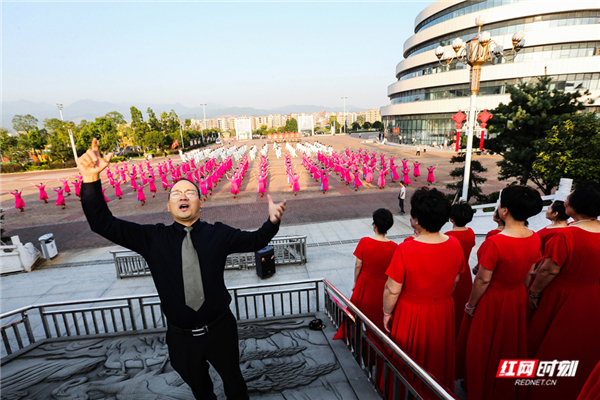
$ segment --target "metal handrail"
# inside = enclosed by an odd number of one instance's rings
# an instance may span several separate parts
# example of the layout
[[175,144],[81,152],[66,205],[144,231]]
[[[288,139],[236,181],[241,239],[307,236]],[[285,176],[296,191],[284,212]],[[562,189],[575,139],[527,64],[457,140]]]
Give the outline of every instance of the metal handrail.
[[361,321],[355,325],[358,327],[361,339],[367,339],[360,327],[363,324],[379,338],[404,363],[409,367],[411,371],[441,399],[448,400],[457,400],[458,398],[444,389],[429,373],[413,360],[394,342],[374,324],[346,297],[326,279],[322,279],[327,289],[331,290],[341,300],[345,303],[347,308]]

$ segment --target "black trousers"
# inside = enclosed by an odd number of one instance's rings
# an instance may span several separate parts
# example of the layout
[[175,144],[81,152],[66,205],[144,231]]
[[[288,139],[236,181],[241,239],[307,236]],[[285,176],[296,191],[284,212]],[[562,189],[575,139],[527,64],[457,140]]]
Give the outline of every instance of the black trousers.
[[219,374],[223,381],[225,394],[228,400],[248,400],[247,388],[239,366],[239,354],[237,324],[234,315],[229,311],[226,316],[222,317],[212,326],[207,334],[195,337],[188,333],[176,332],[173,328],[168,329],[166,339],[169,351],[171,365],[191,388],[195,398],[200,400],[217,400],[213,390],[213,384],[209,374],[209,362]]
[[404,210],[404,199],[399,199],[399,206],[401,210],[402,213],[406,212]]

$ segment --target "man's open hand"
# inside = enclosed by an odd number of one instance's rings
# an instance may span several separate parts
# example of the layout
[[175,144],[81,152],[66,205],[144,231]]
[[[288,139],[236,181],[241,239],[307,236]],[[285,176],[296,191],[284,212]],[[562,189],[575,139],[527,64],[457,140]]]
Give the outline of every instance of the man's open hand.
[[285,211],[286,207],[286,200],[280,203],[274,203],[270,194],[267,195],[268,203],[269,217],[272,223],[275,224],[279,223]]
[[107,154],[103,159],[101,156],[98,149],[98,142],[95,137],[92,141],[91,149],[88,149],[85,154],[78,158],[77,162],[79,171],[83,177],[83,182],[93,182],[99,180],[99,175],[109,164],[112,157],[112,153]]

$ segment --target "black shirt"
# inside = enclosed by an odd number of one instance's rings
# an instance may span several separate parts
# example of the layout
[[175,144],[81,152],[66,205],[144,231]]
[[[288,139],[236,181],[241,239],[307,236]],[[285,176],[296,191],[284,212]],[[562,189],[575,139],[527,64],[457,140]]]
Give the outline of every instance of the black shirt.
[[192,240],[199,257],[206,300],[197,312],[186,306],[185,302],[182,269],[182,243],[186,235],[183,225],[175,222],[167,227],[163,224],[149,225],[142,225],[116,218],[111,213],[104,199],[100,180],[90,183],[83,183],[81,189],[82,207],[92,231],[117,244],[130,249],[143,256],[149,267],[160,298],[163,311],[170,323],[184,329],[193,329],[212,322],[229,308],[231,298],[224,282],[224,271],[227,255],[233,253],[257,251],[265,247],[278,231],[279,225],[274,224],[268,219],[261,228],[253,232],[242,231],[218,222],[211,224],[198,220],[193,225]]

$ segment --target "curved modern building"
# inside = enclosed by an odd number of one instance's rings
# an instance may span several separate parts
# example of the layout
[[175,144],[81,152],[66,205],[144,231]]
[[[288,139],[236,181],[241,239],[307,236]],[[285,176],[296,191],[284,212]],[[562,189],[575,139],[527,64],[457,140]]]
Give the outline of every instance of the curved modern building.
[[482,66],[480,90],[475,104],[478,111],[495,108],[500,102],[506,103],[511,100],[505,89],[506,84],[516,84],[521,79],[528,81],[545,74],[554,78],[553,85],[564,90],[589,89],[596,100],[592,108],[600,106],[600,7],[597,1],[484,0],[480,1],[440,0],[423,10],[415,19],[414,34],[404,44],[404,58],[396,67],[396,81],[387,88],[391,104],[381,108],[381,114],[389,139],[397,142],[401,135],[403,143],[414,143],[440,144],[455,137],[454,123],[450,119],[459,109],[466,113],[469,107],[469,67],[455,60],[448,66],[440,65],[434,51],[440,44],[453,54],[450,44],[457,36],[467,41],[477,35],[476,17],[483,14],[486,20],[482,30],[490,32],[494,41],[509,51],[513,34],[518,31],[525,31],[525,47],[514,57],[510,56]]

